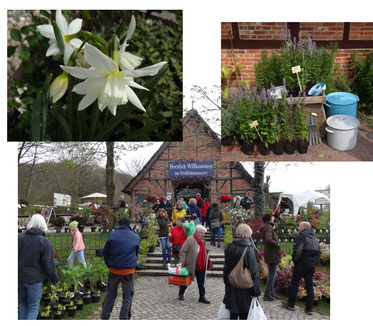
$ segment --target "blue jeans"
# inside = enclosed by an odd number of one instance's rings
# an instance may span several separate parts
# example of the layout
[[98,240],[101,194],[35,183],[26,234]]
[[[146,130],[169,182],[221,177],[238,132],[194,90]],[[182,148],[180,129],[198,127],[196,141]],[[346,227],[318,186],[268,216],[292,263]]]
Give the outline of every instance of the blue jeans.
[[271,297],[274,295],[274,285],[276,273],[278,265],[279,264],[267,264],[268,266],[268,275],[266,283],[266,288],[265,290],[264,297],[270,298]]
[[68,264],[69,267],[73,266],[73,262],[75,258],[77,258],[79,262],[83,264],[84,268],[87,268],[84,256],[84,249],[82,250],[80,250],[75,253],[76,252],[72,251],[67,260]]
[[101,319],[106,320],[110,319],[110,315],[113,309],[115,301],[117,296],[117,292],[119,283],[123,284],[122,285],[122,306],[120,312],[119,319],[124,320],[130,319],[131,313],[131,308],[132,300],[134,293],[134,274],[126,275],[120,275],[114,274],[110,272],[109,274],[105,300],[104,300],[103,304],[102,309]]
[[18,294],[20,299],[21,305],[18,311],[18,320],[36,320],[37,318],[40,302],[42,292],[43,282],[38,282],[36,283],[18,283]]
[[211,234],[211,240],[213,241],[211,241],[214,246],[215,244],[216,234],[217,236],[218,244],[220,244],[221,240],[221,236],[219,230],[219,228],[215,228],[217,229],[212,229],[210,230]]
[[168,238],[169,237],[163,237],[159,238],[161,245],[162,249],[163,263],[167,262],[167,260],[170,260],[171,262],[171,244]]

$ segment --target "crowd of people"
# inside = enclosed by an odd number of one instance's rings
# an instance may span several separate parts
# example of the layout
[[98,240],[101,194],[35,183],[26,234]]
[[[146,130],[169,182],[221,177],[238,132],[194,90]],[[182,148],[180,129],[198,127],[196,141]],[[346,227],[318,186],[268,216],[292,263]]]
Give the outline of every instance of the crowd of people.
[[[221,223],[224,217],[217,203],[209,203],[199,195],[190,199],[187,206],[181,198],[173,209],[167,211],[166,207],[157,207],[158,235],[161,246],[164,266],[172,262],[172,255],[175,263],[187,269],[192,279],[197,281],[199,292],[199,302],[206,304],[210,303],[206,296],[206,282],[207,270],[212,266],[204,237],[208,226],[211,234],[211,245],[220,247]],[[27,231],[18,238],[18,292],[20,300],[18,319],[36,319],[38,312],[43,282],[47,278],[54,284],[58,284],[59,280],[53,258],[53,252],[50,242],[45,236],[47,226],[44,218],[38,214],[34,214],[27,226]],[[255,253],[256,248],[251,238],[252,230],[248,224],[241,223],[236,228],[234,241],[225,248],[224,276],[225,292],[223,302],[230,313],[230,319],[247,319],[252,299],[261,296],[259,271]],[[118,220],[119,228],[110,234],[103,250],[104,260],[109,269],[107,292],[102,308],[101,319],[110,319],[116,298],[119,282],[122,286],[122,304],[119,319],[130,319],[132,300],[135,292],[134,277],[140,245],[140,237],[132,230],[129,219],[125,217]],[[288,301],[281,304],[285,308],[293,311],[300,281],[304,276],[307,294],[306,313],[312,315],[313,305],[313,276],[316,264],[321,254],[319,243],[310,224],[302,221],[298,228],[299,233],[295,240],[292,256],[294,267]],[[268,268],[268,275],[263,300],[268,301],[280,300],[274,290],[276,272],[281,259],[280,254],[281,250],[276,230],[274,214],[265,214],[262,218],[263,223],[259,230],[264,246],[264,258]],[[77,222],[72,222],[70,226],[73,240],[71,253],[68,259],[68,265],[72,267],[75,257],[85,267],[83,238],[77,227]],[[241,260],[243,261],[242,269],[249,271],[245,275],[250,278],[251,286],[236,284],[232,285],[231,276]],[[247,192],[242,199],[236,198],[236,203],[249,211],[252,201]],[[179,286],[178,299],[183,301],[187,286]]]

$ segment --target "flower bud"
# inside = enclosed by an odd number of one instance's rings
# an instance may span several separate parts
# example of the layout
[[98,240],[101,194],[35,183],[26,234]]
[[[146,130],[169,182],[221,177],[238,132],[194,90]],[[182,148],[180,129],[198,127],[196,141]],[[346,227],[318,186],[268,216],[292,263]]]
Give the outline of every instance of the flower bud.
[[63,72],[54,80],[50,87],[50,97],[52,98],[52,102],[55,103],[64,95],[67,89],[68,85],[68,74],[65,72]]

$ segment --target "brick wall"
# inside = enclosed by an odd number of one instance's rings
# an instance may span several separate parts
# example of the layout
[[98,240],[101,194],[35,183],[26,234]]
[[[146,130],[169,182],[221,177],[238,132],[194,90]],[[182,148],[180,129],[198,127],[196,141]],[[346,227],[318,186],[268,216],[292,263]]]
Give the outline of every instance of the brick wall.
[[[240,63],[242,67],[239,74],[233,77],[233,85],[236,84],[235,80],[243,80],[247,81],[251,84],[255,84],[255,74],[254,69],[256,64],[260,61],[262,49],[221,49],[221,64],[230,67],[235,64]],[[240,39],[245,40],[279,40],[282,30],[286,28],[286,22],[280,23],[238,23]],[[323,22],[324,23],[301,22],[299,26],[302,35],[310,35],[313,40],[325,40],[330,41],[343,39],[344,23],[333,22],[329,23]],[[343,71],[349,76],[351,72],[350,67],[350,61],[352,53],[356,51],[358,56],[367,56],[371,52],[373,48],[369,49],[338,49],[336,57],[336,62],[340,64]],[[373,40],[373,23],[350,23],[349,40]],[[221,39],[233,39],[231,23],[223,22],[221,25]],[[270,54],[274,51],[279,54],[279,49],[265,50]]]

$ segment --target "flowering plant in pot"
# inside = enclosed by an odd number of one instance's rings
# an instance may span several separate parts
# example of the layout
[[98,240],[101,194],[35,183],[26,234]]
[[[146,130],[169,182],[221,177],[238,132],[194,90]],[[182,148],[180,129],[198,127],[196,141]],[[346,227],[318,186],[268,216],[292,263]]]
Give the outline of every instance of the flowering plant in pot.
[[247,121],[241,122],[240,127],[241,137],[240,137],[244,144],[242,144],[240,148],[242,152],[246,154],[247,155],[252,155],[254,151],[254,142],[257,138],[258,137],[256,132],[254,128],[253,130],[252,123],[254,122],[249,120]]
[[235,136],[234,136],[237,131],[236,128],[236,122],[234,112],[232,109],[227,108],[222,110],[221,117],[221,144],[224,146],[229,146],[234,144],[235,140]]
[[274,142],[272,146],[273,148],[274,153],[277,155],[282,155],[284,151],[284,142],[282,141],[282,137],[281,120],[279,119],[280,115],[279,114],[280,112],[274,114],[274,119],[273,138]]
[[294,105],[294,115],[295,133],[298,140],[298,150],[300,154],[303,154],[307,153],[308,147],[307,137],[308,129],[306,119],[305,93],[303,93],[303,98]]

